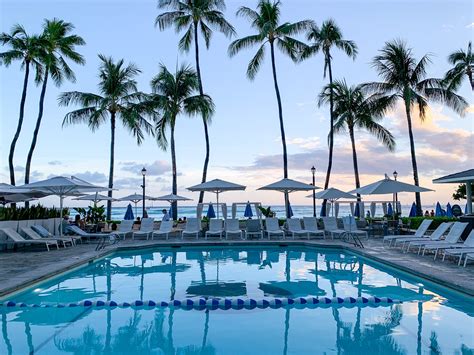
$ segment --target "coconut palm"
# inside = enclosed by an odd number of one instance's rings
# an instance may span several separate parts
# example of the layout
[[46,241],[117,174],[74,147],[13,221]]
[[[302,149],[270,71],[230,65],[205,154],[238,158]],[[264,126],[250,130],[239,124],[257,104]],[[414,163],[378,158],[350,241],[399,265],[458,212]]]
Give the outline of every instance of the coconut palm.
[[[214,111],[214,105],[212,99],[207,95],[201,95],[199,92],[199,82],[197,73],[191,67],[182,65],[173,75],[164,65],[160,65],[158,74],[152,79],[151,84],[152,90],[151,101],[158,111],[159,117],[156,123],[156,136],[158,144],[163,150],[167,150],[168,144],[166,133],[167,129],[170,128],[170,143],[172,166],[172,193],[177,195],[177,168],[175,146],[175,126],[178,116],[183,115],[193,116],[198,115],[202,115],[206,121],[211,117]],[[173,219],[177,220],[177,201],[172,203]]]
[[[312,25],[312,21],[306,20],[293,23],[280,23],[280,7],[281,3],[278,1],[274,2],[267,0],[260,0],[255,11],[247,7],[240,7],[236,15],[246,18],[250,22],[251,26],[258,33],[238,39],[232,42],[229,47],[228,52],[231,57],[235,55],[243,49],[250,48],[254,46],[259,47],[256,53],[249,63],[247,69],[247,76],[250,80],[254,79],[263,62],[267,43],[270,49],[273,78],[278,107],[279,120],[283,152],[283,168],[284,178],[288,178],[288,167],[286,142],[283,117],[283,110],[277,76],[275,53],[275,46],[295,61],[298,59],[298,53],[303,49],[304,44],[290,36],[295,35],[304,31]],[[286,217],[290,217],[288,195],[285,194]]]
[[0,53],[0,63],[7,67],[16,61],[21,61],[21,68],[25,70],[20,106],[18,124],[11,144],[8,158],[10,178],[10,185],[16,185],[13,160],[15,149],[22,127],[24,116],[24,110],[26,99],[29,79],[30,67],[35,71],[35,82],[40,83],[43,72],[43,67],[39,59],[43,56],[43,48],[44,42],[40,36],[28,34],[23,26],[17,24],[12,27],[10,33],[4,33],[0,34],[0,44],[7,45],[11,48],[8,51]]
[[75,75],[66,60],[70,60],[77,64],[83,65],[85,61],[82,55],[77,52],[75,46],[85,45],[85,41],[79,36],[70,33],[75,29],[72,24],[56,18],[52,20],[45,20],[43,27],[43,32],[41,36],[45,43],[44,48],[44,55],[41,60],[45,68],[42,80],[42,86],[39,103],[39,110],[31,144],[28,152],[25,170],[25,184],[29,183],[31,164],[33,154],[35,149],[43,115],[44,101],[49,76],[57,86],[61,85],[65,79],[75,82]]
[[[400,40],[394,40],[385,44],[373,61],[373,66],[383,81],[364,84],[364,90],[371,92],[376,92],[390,99],[399,99],[403,101],[407,121],[414,181],[415,185],[419,186],[419,180],[412,124],[412,110],[416,107],[419,112],[419,117],[423,122],[430,101],[444,104],[463,116],[468,105],[465,99],[455,93],[451,88],[447,87],[442,79],[427,78],[426,68],[430,62],[430,57],[427,53],[418,62],[413,54],[412,49],[407,47],[406,43]],[[415,194],[418,215],[422,214],[420,193]]]
[[[309,29],[306,36],[309,43],[302,52],[300,59],[305,60],[315,55],[321,51],[324,56],[324,67],[323,76],[329,75],[329,83],[331,86],[333,82],[332,65],[332,57],[331,50],[334,48],[341,50],[348,56],[355,60],[358,51],[357,46],[354,41],[343,39],[343,35],[341,30],[332,18],[323,22],[321,27],[314,25]],[[334,105],[332,97],[330,96],[329,104],[330,108],[330,119],[329,142],[328,163],[324,187],[326,190],[329,186],[333,160],[334,132]],[[326,201],[324,199],[322,211],[326,211]]]
[[360,85],[356,86],[349,86],[345,80],[340,81],[336,80],[332,85],[328,84],[319,95],[319,105],[325,104],[329,104],[332,98],[334,106],[334,125],[333,130],[334,134],[342,133],[347,130],[351,141],[355,182],[356,188],[360,188],[360,184],[355,134],[355,129],[364,130],[376,137],[389,151],[393,151],[395,147],[395,140],[392,134],[378,122],[389,109],[393,107],[395,100],[382,96],[376,94],[369,96],[364,95]]
[[[158,7],[161,9],[171,10],[158,15],[155,21],[155,26],[159,26],[161,31],[174,25],[176,32],[185,31],[184,36],[180,39],[179,48],[183,51],[188,52],[191,48],[192,43],[194,43],[196,70],[198,78],[199,90],[200,95],[204,96],[200,67],[199,44],[199,31],[202,36],[207,49],[209,49],[211,37],[213,33],[213,29],[219,31],[229,38],[235,34],[235,29],[225,18],[223,12],[226,6],[224,0],[159,0]],[[206,146],[206,150],[201,183],[206,182],[210,151],[210,147],[208,129],[208,121],[203,117],[203,122]],[[200,192],[199,203],[203,203],[204,192]]]
[[471,88],[474,92],[474,83],[473,79],[474,65],[474,57],[472,53],[472,42],[468,43],[467,51],[460,49],[452,53],[448,57],[448,62],[454,67],[447,72],[445,78],[448,83],[451,87],[456,88],[460,86],[465,75],[468,77]]
[[[99,94],[75,91],[62,93],[57,100],[61,106],[80,105],[80,108],[66,114],[63,121],[63,126],[70,124],[86,123],[93,132],[109,119],[111,132],[110,149],[109,180],[108,185],[109,189],[108,196],[112,198],[112,193],[114,173],[114,157],[116,124],[118,120],[122,121],[125,128],[133,134],[139,145],[143,141],[145,133],[153,134],[153,126],[147,120],[147,116],[153,116],[154,111],[147,101],[147,95],[138,91],[135,78],[141,71],[133,64],[125,65],[124,60],[120,59],[116,62],[110,57],[99,55],[101,63],[99,69]],[[111,219],[111,201],[107,201],[107,220]]]

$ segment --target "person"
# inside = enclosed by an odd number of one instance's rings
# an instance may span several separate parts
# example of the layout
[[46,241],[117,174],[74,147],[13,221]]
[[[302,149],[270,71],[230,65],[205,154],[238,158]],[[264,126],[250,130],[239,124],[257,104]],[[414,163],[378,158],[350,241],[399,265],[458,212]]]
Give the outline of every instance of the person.
[[369,219],[371,218],[370,211],[367,211],[366,214],[366,218]]
[[430,215],[429,211],[427,210],[426,210],[424,215],[425,217],[429,217]]
[[73,224],[80,228],[82,228],[82,222],[81,218],[79,214],[77,214],[76,213],[74,222]]
[[162,217],[162,221],[169,221],[170,219],[170,217],[167,210],[165,209],[162,210],[163,215]]
[[436,216],[435,215],[435,214],[434,210],[431,210],[430,215],[432,217]]
[[66,215],[62,217],[64,218],[63,219],[59,227],[58,228],[58,233],[62,228],[62,233],[67,235],[70,224],[69,221],[69,217],[70,216]]

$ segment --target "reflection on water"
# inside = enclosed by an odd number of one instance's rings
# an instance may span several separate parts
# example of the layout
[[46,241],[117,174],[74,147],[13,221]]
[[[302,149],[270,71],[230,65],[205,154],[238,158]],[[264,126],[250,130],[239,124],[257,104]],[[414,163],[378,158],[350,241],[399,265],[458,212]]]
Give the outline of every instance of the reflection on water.
[[76,302],[86,299],[129,301],[136,299],[170,300],[191,297],[237,297],[354,296],[368,296],[391,297],[403,300],[404,304],[378,308],[278,309],[192,311],[165,309],[144,310],[122,309],[107,310],[69,309],[34,309],[7,311],[1,308],[2,335],[0,354],[46,353],[101,354],[157,353],[170,354],[200,354],[233,353],[256,354],[262,353],[283,354],[291,353],[398,354],[450,353],[469,354],[474,345],[472,334],[474,312],[472,302],[463,298],[437,293],[400,274],[385,270],[353,255],[307,249],[241,248],[154,252],[146,252],[136,255],[118,254],[16,296],[15,300],[31,303],[48,302]]

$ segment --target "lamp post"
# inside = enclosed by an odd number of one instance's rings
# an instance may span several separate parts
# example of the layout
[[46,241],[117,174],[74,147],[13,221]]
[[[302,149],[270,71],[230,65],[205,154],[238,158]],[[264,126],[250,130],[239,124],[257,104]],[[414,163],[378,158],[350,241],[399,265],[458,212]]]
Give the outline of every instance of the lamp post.
[[[394,195],[395,199],[395,203],[394,210],[396,215],[398,215],[398,195],[396,192]],[[396,170],[393,173],[394,180],[397,181],[398,174]]]
[[142,219],[145,215],[145,183],[146,169],[144,166],[143,169],[141,171],[143,179],[143,182],[141,186],[142,188],[143,193],[142,200],[143,207],[142,214]]
[[313,217],[316,217],[316,210],[315,193],[315,175],[316,169],[313,165],[311,169],[312,174],[312,178],[313,192]]

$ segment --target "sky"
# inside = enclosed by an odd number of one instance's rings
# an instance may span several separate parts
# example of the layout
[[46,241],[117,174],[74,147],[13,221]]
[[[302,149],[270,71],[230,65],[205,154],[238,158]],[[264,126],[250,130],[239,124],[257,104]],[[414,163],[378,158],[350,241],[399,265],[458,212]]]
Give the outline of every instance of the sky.
[[[46,1],[0,0],[0,32],[8,31],[16,23],[22,24],[29,33],[39,33],[44,19],[60,18],[75,25],[75,33],[83,37],[87,44],[76,49],[87,59],[84,66],[71,64],[78,80],[74,83],[66,82],[59,88],[50,83],[46,93],[43,121],[32,163],[31,182],[56,175],[77,176],[105,187],[108,178],[110,128],[107,124],[92,133],[86,125],[61,127],[64,115],[76,107],[58,107],[57,98],[62,91],[97,92],[98,53],[137,64],[142,72],[137,79],[140,91],[150,92],[150,80],[158,71],[160,62],[173,70],[177,62],[194,65],[193,53],[181,53],[177,46],[180,36],[172,29],[161,31],[153,26],[159,12],[156,0],[90,0]],[[201,68],[204,91],[214,99],[216,110],[209,128],[211,151],[208,179],[219,178],[246,185],[246,191],[225,193],[221,197],[222,202],[261,201],[264,205],[283,204],[282,193],[255,191],[259,187],[282,178],[282,155],[277,106],[268,54],[254,81],[248,81],[245,68],[257,49],[248,49],[229,59],[227,51],[230,40],[215,31],[209,49],[201,48]],[[440,77],[450,68],[446,58],[452,51],[466,47],[474,32],[472,1],[386,1],[382,0],[360,1],[282,0],[281,20],[292,22],[310,18],[318,24],[332,17],[343,31],[344,38],[357,42],[359,53],[354,62],[336,49],[333,53],[333,76],[353,84],[379,80],[370,62],[387,40],[404,39],[417,58],[431,52],[432,63],[427,70],[430,77]],[[323,76],[323,59],[320,54],[298,65],[277,52],[276,61],[288,148],[289,178],[311,183],[311,166],[316,166],[316,186],[323,186],[327,162],[327,135],[329,127],[329,107],[317,107],[316,97],[327,80]],[[469,84],[466,80],[459,92],[470,104],[467,114],[462,118],[445,107],[435,104],[431,105],[425,121],[421,123],[415,112],[414,131],[421,185],[437,191],[422,195],[423,205],[450,201],[455,185],[432,185],[431,180],[442,175],[473,168],[474,136],[474,104]],[[121,196],[141,191],[141,168],[147,168],[147,194],[157,196],[171,191],[171,152],[159,150],[154,137],[148,136],[140,147],[129,133],[118,124],[116,136],[115,169],[114,195]],[[403,107],[399,105],[380,122],[395,135],[397,146],[395,153],[389,152],[373,137],[357,130],[356,135],[362,186],[375,181],[396,170],[400,181],[412,183],[409,143]],[[179,116],[176,126],[178,193],[195,199],[187,204],[195,205],[198,195],[185,189],[200,182],[205,151],[202,120],[198,117]],[[9,183],[7,159],[10,143],[16,128],[24,73],[17,62],[8,67],[0,66],[0,181]],[[28,91],[24,125],[16,148],[15,161],[17,181],[22,181],[25,163],[38,111],[39,88],[31,81]],[[331,185],[347,191],[355,188],[349,137],[342,133],[336,137]],[[253,33],[247,21],[234,15],[240,6],[255,8],[257,1],[227,0],[226,18],[235,26],[239,38]],[[294,193],[291,198],[293,204],[312,204],[306,193]],[[413,202],[412,194],[400,194],[401,203]],[[57,204],[57,198],[50,197],[40,201],[46,205]]]

